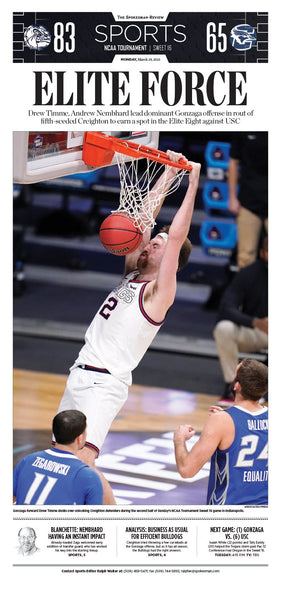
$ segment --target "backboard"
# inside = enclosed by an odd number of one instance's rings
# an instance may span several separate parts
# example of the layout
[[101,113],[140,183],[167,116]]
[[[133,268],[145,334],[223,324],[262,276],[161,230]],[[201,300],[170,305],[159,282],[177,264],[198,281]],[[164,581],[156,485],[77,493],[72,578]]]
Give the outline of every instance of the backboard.
[[[100,167],[86,165],[82,159],[84,131],[75,131],[59,132],[61,131],[27,132],[17,131],[13,134],[14,138],[13,159],[13,173],[14,183],[27,184],[35,183],[78,173],[83,173],[95,170]],[[109,131],[103,133],[126,140],[130,140],[154,148],[158,148],[159,132],[129,132],[123,131],[119,132]],[[116,164],[116,156],[114,156],[111,164]]]

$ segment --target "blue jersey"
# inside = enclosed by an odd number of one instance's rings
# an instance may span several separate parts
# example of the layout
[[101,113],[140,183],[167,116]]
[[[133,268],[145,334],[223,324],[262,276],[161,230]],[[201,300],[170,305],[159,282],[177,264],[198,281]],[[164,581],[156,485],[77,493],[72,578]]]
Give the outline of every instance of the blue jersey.
[[16,504],[25,505],[71,505],[75,504],[80,505],[88,504],[95,505],[102,504],[103,496],[103,490],[101,481],[99,475],[70,452],[55,449],[49,449],[28,455],[20,461],[14,470],[14,495],[16,498]]
[[227,412],[233,420],[235,428],[235,434],[234,441],[228,449],[224,450],[217,449],[212,457],[207,496],[207,504],[216,505],[226,504],[231,505],[266,505],[268,501],[268,411],[265,407],[256,412],[249,411],[240,406],[232,406]]

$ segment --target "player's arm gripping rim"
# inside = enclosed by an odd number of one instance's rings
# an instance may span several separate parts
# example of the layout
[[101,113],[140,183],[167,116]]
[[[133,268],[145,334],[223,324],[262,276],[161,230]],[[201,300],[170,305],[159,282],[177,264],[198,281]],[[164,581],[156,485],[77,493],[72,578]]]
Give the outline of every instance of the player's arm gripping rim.
[[[189,185],[181,205],[174,217],[169,230],[168,239],[165,250],[156,281],[153,284],[147,291],[150,293],[153,304],[153,310],[158,314],[158,320],[164,319],[167,311],[173,303],[175,298],[177,283],[178,260],[181,247],[189,232],[199,181],[201,165],[188,160],[188,164],[192,165],[192,170],[189,176]],[[145,302],[149,303],[148,293]]]
[[[149,205],[151,198],[158,195],[161,189],[161,199],[153,214],[153,219],[155,220],[164,202],[167,193],[173,181],[177,169],[167,164],[164,171],[148,194],[143,203],[145,208],[146,203]],[[126,256],[125,261],[125,275],[136,269],[137,260],[140,254],[150,241],[151,237],[151,228],[147,228],[143,235],[142,242],[136,251]],[[167,154],[170,160],[174,162],[179,162],[181,158],[185,158],[182,154],[167,150]],[[164,181],[166,183],[165,188],[162,189]]]

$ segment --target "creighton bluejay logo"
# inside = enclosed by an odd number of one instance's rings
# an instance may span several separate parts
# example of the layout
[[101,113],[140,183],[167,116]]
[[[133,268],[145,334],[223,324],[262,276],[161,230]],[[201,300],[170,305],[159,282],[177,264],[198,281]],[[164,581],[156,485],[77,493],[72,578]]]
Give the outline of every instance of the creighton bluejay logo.
[[241,24],[236,26],[231,30],[230,35],[230,40],[231,44],[236,50],[241,51],[245,51],[249,50],[256,44],[257,40],[257,35],[255,29],[251,26],[247,24]]
[[46,28],[41,25],[31,25],[25,30],[24,35],[24,41],[27,47],[31,49],[31,50],[35,50],[39,51],[45,48],[50,44],[51,40],[51,36],[49,32]]

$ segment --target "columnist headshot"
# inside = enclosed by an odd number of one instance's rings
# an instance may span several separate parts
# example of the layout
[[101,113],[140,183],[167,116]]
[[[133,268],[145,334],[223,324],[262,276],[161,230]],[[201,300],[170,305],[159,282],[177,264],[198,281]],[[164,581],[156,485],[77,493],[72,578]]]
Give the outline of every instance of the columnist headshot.
[[36,534],[34,529],[30,527],[24,527],[19,530],[18,535],[19,546],[18,547],[18,554],[25,556],[32,555],[40,550],[36,545]]

